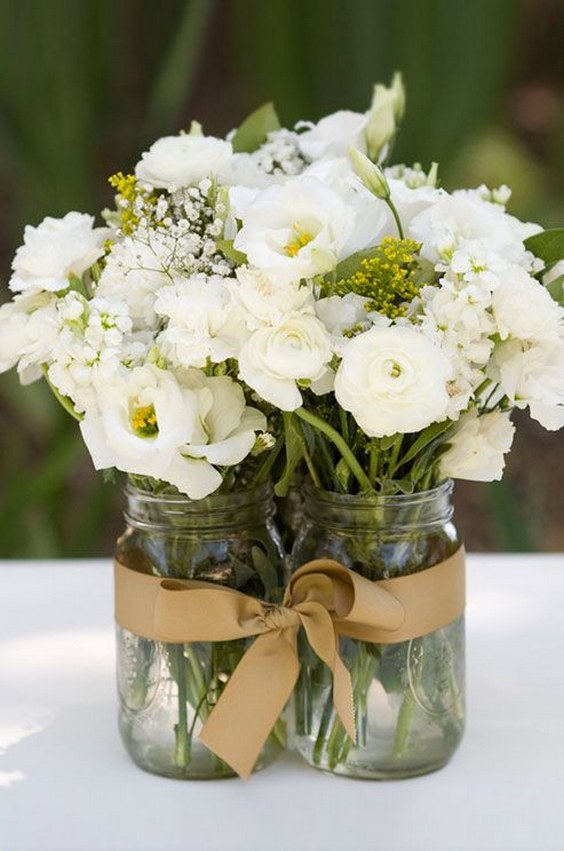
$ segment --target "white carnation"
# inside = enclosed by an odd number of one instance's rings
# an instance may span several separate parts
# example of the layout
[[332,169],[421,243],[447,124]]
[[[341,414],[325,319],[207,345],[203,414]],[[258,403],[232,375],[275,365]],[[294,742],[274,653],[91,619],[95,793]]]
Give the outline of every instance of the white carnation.
[[226,285],[239,312],[242,320],[248,329],[253,331],[262,327],[279,325],[292,313],[306,311],[313,312],[313,301],[311,287],[297,283],[277,285],[261,270],[243,266],[236,269],[236,280],[231,279],[226,281]]
[[452,376],[451,365],[443,352],[416,328],[394,326],[387,328],[376,327],[352,339],[345,348],[335,381],[335,395],[340,405],[352,414],[359,425],[368,436],[381,437],[387,435],[416,432],[435,422],[445,418],[448,403],[447,382]]
[[24,232],[24,244],[17,249],[12,265],[13,273],[9,287],[14,291],[37,291],[44,290],[54,292],[68,288],[70,274],[80,276],[104,254],[104,242],[110,233],[108,228],[94,228],[94,217],[76,212],[70,212],[62,218],[47,217],[36,227],[26,226]]
[[262,270],[274,283],[283,285],[329,271],[335,267],[345,244],[354,227],[355,218],[354,213],[337,194],[314,178],[300,177],[281,186],[272,186],[253,196],[246,195],[243,204],[237,209],[239,197],[231,193],[233,212],[244,224],[234,240],[234,248],[246,254],[250,264]]
[[160,290],[154,306],[156,313],[167,320],[167,328],[158,335],[158,341],[162,352],[174,365],[184,367],[204,367],[208,359],[215,363],[236,355],[240,344],[234,324],[228,322],[232,308],[231,298],[223,277],[198,275],[188,279],[177,278],[172,285],[164,287]]
[[232,147],[230,143],[213,137],[185,134],[177,136],[164,137],[156,141],[136,165],[135,172],[138,178],[155,188],[161,188],[173,192],[183,187],[197,185],[203,179],[217,174],[226,164],[232,155]]
[[494,292],[492,297],[493,313],[501,339],[505,340],[509,337],[531,340],[546,340],[557,337],[564,314],[562,309],[552,298],[546,289],[519,267],[513,266],[508,269],[499,286]]
[[330,338],[321,322],[314,315],[299,313],[289,317],[277,327],[260,329],[254,332],[239,354],[239,376],[265,400],[285,411],[296,410],[301,404],[302,398],[296,382],[316,382],[325,375],[331,355]]
[[41,377],[41,365],[49,359],[57,337],[57,318],[54,295],[46,292],[33,292],[17,295],[12,302],[0,306],[0,373],[8,370],[17,364],[21,382],[27,384]]
[[505,454],[511,449],[515,428],[508,414],[497,411],[479,415],[475,408],[460,418],[455,434],[449,441],[450,447],[440,458],[440,471],[444,477],[478,481],[501,480],[505,464]]

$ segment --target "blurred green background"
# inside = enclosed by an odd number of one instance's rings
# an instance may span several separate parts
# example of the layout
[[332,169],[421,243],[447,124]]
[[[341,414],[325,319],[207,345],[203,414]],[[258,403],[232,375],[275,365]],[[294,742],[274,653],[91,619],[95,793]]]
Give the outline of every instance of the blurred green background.
[[[8,298],[9,263],[26,224],[73,209],[95,212],[112,201],[106,176],[120,169],[126,172],[155,137],[176,132],[198,118],[208,133],[224,134],[260,103],[273,99],[284,123],[316,118],[340,108],[367,109],[374,81],[387,81],[396,68],[404,71],[409,107],[393,159],[410,162],[438,160],[445,186],[508,183],[514,189],[511,211],[549,226],[564,223],[564,4],[559,0],[261,0],[63,0],[0,0],[0,301]],[[0,558],[109,555],[120,526],[121,490],[95,474],[75,427],[42,384],[21,389],[14,374],[0,376]],[[563,435],[544,432],[525,416],[517,416],[519,431],[503,483],[457,485],[458,522],[470,550],[562,550],[564,546],[560,485],[563,468]]]

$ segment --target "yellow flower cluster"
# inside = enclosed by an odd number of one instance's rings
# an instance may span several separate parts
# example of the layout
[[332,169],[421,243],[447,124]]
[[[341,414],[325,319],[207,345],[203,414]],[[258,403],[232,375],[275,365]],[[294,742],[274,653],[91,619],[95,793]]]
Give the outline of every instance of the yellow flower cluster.
[[337,282],[335,291],[337,295],[343,296],[351,292],[367,298],[366,310],[379,312],[393,319],[406,314],[408,305],[418,293],[419,287],[412,277],[417,268],[417,256],[421,246],[412,239],[400,239],[393,237],[386,237],[371,256],[363,258],[360,262],[360,268],[353,275]]
[[116,201],[121,229],[125,235],[130,235],[140,222],[138,198],[142,201],[142,207],[145,214],[149,214],[149,209],[157,200],[156,194],[144,191],[138,184],[136,176],[132,174],[125,175],[120,171],[108,178],[108,182],[116,191]]

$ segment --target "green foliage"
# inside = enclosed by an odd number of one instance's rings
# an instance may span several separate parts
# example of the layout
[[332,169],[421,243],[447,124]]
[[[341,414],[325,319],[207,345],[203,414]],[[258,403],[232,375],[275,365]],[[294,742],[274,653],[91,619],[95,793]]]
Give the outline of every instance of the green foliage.
[[543,231],[528,238],[525,242],[525,246],[537,257],[543,260],[546,266],[551,266],[564,258],[564,228],[557,228]]
[[237,153],[251,153],[257,150],[260,146],[266,140],[269,133],[280,129],[280,123],[273,104],[269,102],[260,107],[244,120],[236,132],[232,140],[233,150]]

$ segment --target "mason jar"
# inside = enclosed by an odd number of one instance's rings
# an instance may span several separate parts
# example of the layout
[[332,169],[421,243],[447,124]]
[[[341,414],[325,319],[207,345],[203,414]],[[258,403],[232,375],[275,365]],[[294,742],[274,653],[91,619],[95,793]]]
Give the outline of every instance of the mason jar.
[[[273,521],[274,508],[270,486],[266,485],[253,491],[211,496],[197,502],[182,495],[154,494],[129,482],[126,487],[125,531],[117,542],[115,559],[127,567],[156,576],[204,581],[226,586],[263,600],[276,603],[280,601],[284,583],[283,552],[279,534]],[[119,729],[126,748],[135,763],[147,771],[174,778],[199,779],[233,776],[233,770],[199,741],[198,734],[247,647],[248,639],[218,642],[164,643],[144,638],[117,626],[117,674],[119,705]],[[285,744],[285,724],[279,719],[260,755],[254,770],[267,766],[280,752]]]
[[[303,758],[314,767],[335,774],[368,779],[390,779],[414,776],[437,770],[448,762],[460,743],[464,728],[465,687],[464,682],[464,618],[462,614],[448,625],[423,636],[396,643],[375,644],[340,636],[340,653],[351,675],[357,728],[356,744],[347,735],[333,707],[331,673],[300,636],[301,675],[294,695],[293,712],[295,746]],[[353,496],[307,488],[305,496],[304,521],[291,554],[291,571],[316,558],[332,558],[372,581],[407,576],[450,558],[462,545],[452,520],[451,480],[434,489],[410,495]]]

